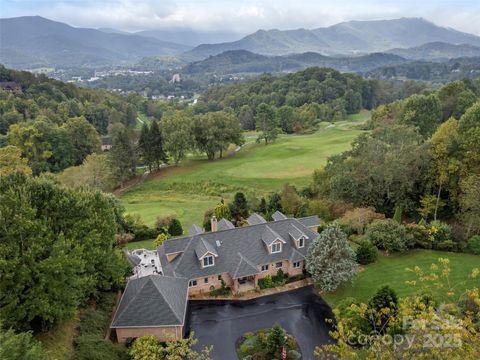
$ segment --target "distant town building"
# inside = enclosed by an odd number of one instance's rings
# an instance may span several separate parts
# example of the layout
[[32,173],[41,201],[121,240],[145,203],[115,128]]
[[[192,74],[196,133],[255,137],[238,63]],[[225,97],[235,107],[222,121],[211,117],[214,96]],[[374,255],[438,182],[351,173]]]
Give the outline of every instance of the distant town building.
[[168,82],[173,83],[177,83],[181,82],[181,79],[180,74],[177,73],[173,75],[171,80]]
[[0,89],[17,94],[23,93],[22,92],[22,88],[20,84],[12,81],[7,81],[5,82],[0,82]]

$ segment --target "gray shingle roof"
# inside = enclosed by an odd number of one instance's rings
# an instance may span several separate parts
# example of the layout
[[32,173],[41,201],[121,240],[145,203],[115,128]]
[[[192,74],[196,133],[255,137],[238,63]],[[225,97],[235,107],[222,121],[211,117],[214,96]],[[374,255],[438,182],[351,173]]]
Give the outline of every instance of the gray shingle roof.
[[238,253],[239,260],[236,268],[232,275],[231,274],[234,279],[240,278],[253,275],[259,273],[259,271],[257,267],[247,259],[240,253]]
[[189,231],[189,235],[196,235],[204,233],[204,229],[203,229],[196,224],[194,224],[190,226]]
[[218,231],[230,229],[234,229],[235,227],[232,222],[224,218],[222,218],[218,223]]
[[255,225],[263,223],[266,223],[266,221],[263,217],[256,213],[252,213],[248,218],[247,221],[249,225]]
[[175,278],[157,275],[150,275],[141,278],[131,279],[128,283],[113,320],[111,328],[128,327],[152,326],[184,325],[188,286],[188,280],[183,278]]
[[131,265],[134,267],[141,263],[141,258],[136,255],[128,253],[127,254],[127,258]]
[[[312,241],[319,235],[303,225],[297,219],[286,219],[272,222],[207,233],[191,237],[173,239],[166,241],[157,249],[162,265],[162,269],[165,275],[195,279],[227,272],[234,275],[239,263],[239,253],[259,270],[262,265],[290,259],[295,248],[294,243],[289,234],[292,230],[292,224],[307,236],[304,247],[297,250],[301,255],[305,256],[308,248]],[[215,259],[215,266],[202,268],[195,251],[201,239],[215,249],[218,255]],[[280,253],[269,254],[266,246],[262,238],[263,233],[268,226],[273,233],[278,234],[285,242]],[[182,253],[169,263],[167,259],[167,243],[170,250],[173,248]]]
[[294,225],[292,225],[292,228],[290,232],[289,230],[289,234],[294,240],[298,240],[302,237],[306,237],[306,236],[299,228]]
[[276,221],[287,219],[286,215],[285,215],[279,211],[278,210],[274,212],[272,215],[273,220]]
[[318,216],[317,215],[311,216],[300,218],[297,220],[305,226],[310,227],[315,226],[319,226],[320,224],[320,220]]
[[210,253],[214,254],[212,255],[218,256],[218,255],[214,247],[209,243],[204,240],[201,236],[197,243],[195,248],[195,252],[199,261],[205,254]]
[[175,253],[178,252],[183,251],[185,247],[193,236],[189,236],[191,237],[185,237],[181,238],[171,239],[164,241],[163,245],[165,250],[165,254]]
[[292,252],[292,254],[289,260],[292,262],[300,261],[305,259],[305,256],[296,249],[293,249]]
[[279,240],[285,243],[285,241],[280,235],[270,228],[271,227],[267,225],[265,227],[261,237],[263,242],[268,246],[269,246],[274,242],[277,240]]

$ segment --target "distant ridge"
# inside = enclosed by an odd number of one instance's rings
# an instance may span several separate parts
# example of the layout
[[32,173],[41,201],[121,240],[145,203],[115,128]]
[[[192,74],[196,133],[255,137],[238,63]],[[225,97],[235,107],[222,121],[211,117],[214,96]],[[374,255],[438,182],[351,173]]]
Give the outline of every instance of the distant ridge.
[[342,54],[347,55],[377,52],[383,52],[395,48],[407,48],[433,42],[442,42],[452,44],[468,44],[480,47],[480,37],[436,25],[422,18],[402,18],[391,20],[363,21],[352,21],[340,23],[329,27],[310,30],[302,29],[281,31],[277,30],[260,30],[237,41],[217,44],[203,44],[187,52],[188,56],[199,59],[231,50],[245,50],[264,55],[286,55],[294,53],[315,52],[326,55],[337,55]]
[[190,49],[190,47],[166,41],[129,34],[109,33],[101,30],[82,28],[75,28],[60,22],[49,20],[39,16],[27,16],[15,18],[0,19],[0,62],[11,67],[30,68],[42,66],[66,67],[79,66],[100,66],[131,62],[147,56],[160,55],[175,55]]
[[433,43],[428,43],[415,47],[403,49],[399,48],[389,50],[387,53],[398,55],[408,59],[419,60],[443,60],[464,57],[480,57],[480,46],[476,46],[468,44],[451,44],[443,42],[431,42]]
[[313,66],[333,68],[340,71],[349,72],[365,72],[383,66],[402,64],[408,61],[400,56],[392,54],[375,53],[356,57],[330,57],[312,52],[280,56],[268,56],[256,54],[245,50],[231,50],[188,65],[183,68],[182,72],[186,74],[196,75],[201,74],[215,74],[220,75],[246,73],[262,73],[266,72],[275,73],[296,71]]

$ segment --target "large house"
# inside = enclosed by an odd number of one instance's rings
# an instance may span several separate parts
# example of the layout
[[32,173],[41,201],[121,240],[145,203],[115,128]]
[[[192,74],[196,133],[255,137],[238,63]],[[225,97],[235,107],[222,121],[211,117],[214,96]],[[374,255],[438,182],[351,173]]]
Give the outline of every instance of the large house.
[[119,342],[124,342],[128,339],[146,335],[153,335],[163,341],[183,338],[187,303],[188,297],[211,291],[222,287],[222,282],[236,293],[255,289],[258,285],[258,280],[270,275],[275,275],[279,269],[289,276],[303,274],[308,246],[318,237],[317,229],[320,219],[316,216],[296,219],[287,217],[279,211],[272,216],[274,221],[268,222],[258,214],[251,215],[248,219],[248,226],[235,228],[231,222],[225,219],[218,221],[213,217],[211,221],[211,232],[205,232],[195,224],[189,230],[190,236],[168,240],[152,252],[143,249],[135,251],[128,256],[134,267],[134,274],[129,280],[111,325],[115,331]]

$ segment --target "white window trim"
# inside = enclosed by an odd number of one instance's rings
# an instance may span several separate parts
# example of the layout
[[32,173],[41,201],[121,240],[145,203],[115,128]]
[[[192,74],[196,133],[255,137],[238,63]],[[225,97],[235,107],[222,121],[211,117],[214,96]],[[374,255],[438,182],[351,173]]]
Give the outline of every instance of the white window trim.
[[293,262],[293,268],[300,268],[301,266],[301,262],[299,261],[295,262]]
[[303,248],[305,245],[305,239],[306,238],[302,237],[298,240],[298,248]]
[[[212,255],[208,255],[202,258],[202,262],[203,268],[214,266],[215,262],[214,256]],[[212,263],[211,264],[207,264],[206,266],[205,261],[206,259],[210,258],[212,259]]]
[[[276,242],[271,245],[271,252],[272,254],[277,253],[283,252],[282,251],[282,243],[280,242]],[[274,245],[279,246],[279,250],[278,251],[274,251]]]
[[[261,267],[261,271],[264,272],[268,271],[269,269],[269,264],[265,264],[267,265],[262,265]],[[265,270],[264,268],[265,266]]]
[[[198,285],[198,281],[195,279],[191,280],[190,280],[188,284],[188,287],[191,288],[196,287]],[[197,283],[194,285],[193,282]]]

